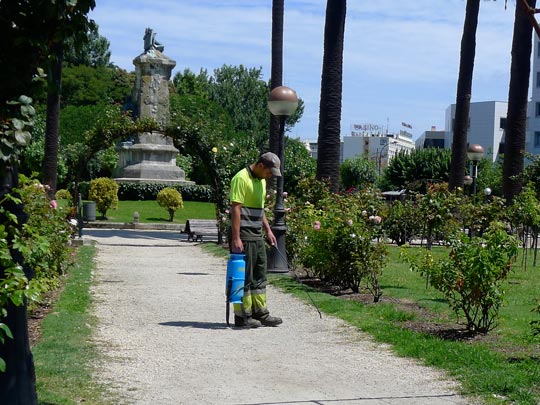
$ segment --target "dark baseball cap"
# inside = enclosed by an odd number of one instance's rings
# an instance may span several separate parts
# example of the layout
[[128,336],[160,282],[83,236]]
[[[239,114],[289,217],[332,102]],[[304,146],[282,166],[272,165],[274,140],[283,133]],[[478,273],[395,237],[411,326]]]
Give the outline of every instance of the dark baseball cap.
[[265,167],[270,168],[273,176],[280,177],[281,175],[280,164],[281,166],[280,158],[279,160],[278,156],[271,152],[267,152],[261,155],[259,160]]

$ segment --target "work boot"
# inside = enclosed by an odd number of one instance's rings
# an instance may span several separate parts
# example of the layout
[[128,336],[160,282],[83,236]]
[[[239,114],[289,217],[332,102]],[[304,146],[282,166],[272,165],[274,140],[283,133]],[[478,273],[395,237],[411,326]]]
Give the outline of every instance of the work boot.
[[261,322],[248,316],[245,319],[241,316],[239,316],[235,315],[235,327],[246,328],[257,328],[261,326],[262,326]]
[[264,314],[264,315],[257,317],[253,317],[257,320],[264,326],[274,327],[279,325],[282,324],[282,319],[278,317],[271,316],[270,314]]

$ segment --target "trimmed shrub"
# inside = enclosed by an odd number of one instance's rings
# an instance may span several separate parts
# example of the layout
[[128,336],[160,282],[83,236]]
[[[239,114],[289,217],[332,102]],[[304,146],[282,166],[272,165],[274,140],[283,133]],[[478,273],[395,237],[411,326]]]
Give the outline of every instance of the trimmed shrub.
[[174,218],[175,211],[183,207],[183,202],[181,193],[175,189],[170,187],[166,187],[159,192],[157,196],[157,201],[160,206],[166,208],[169,214],[169,221],[172,222]]
[[108,209],[117,208],[118,202],[118,184],[112,179],[103,177],[95,179],[90,182],[89,199],[95,201],[97,210],[104,218]]
[[71,205],[72,198],[71,194],[68,190],[64,189],[61,189],[57,191],[55,195],[56,200],[67,200]]

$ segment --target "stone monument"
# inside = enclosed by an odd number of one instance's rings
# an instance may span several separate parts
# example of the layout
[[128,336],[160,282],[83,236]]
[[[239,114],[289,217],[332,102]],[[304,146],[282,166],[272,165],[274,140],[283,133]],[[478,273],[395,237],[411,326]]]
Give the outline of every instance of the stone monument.
[[[134,140],[129,142],[123,142],[118,146],[119,156],[119,164],[115,174],[115,180],[120,183],[154,183],[177,184],[194,184],[194,182],[186,181],[184,171],[176,166],[176,158],[178,151],[174,146],[172,140],[158,131],[134,134]],[[169,79],[176,62],[163,54],[164,46],[155,40],[155,34],[152,29],[147,28],[144,37],[144,52],[133,60],[136,70],[136,78],[132,93],[132,99],[135,104],[133,116],[143,118],[153,118],[162,128],[169,123]]]

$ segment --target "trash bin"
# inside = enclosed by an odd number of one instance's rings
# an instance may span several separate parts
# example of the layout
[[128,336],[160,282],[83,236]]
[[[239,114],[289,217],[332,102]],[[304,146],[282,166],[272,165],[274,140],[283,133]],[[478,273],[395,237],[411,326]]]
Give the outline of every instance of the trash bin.
[[89,202],[84,202],[83,205],[83,221],[95,221],[96,219],[96,204],[93,200]]

